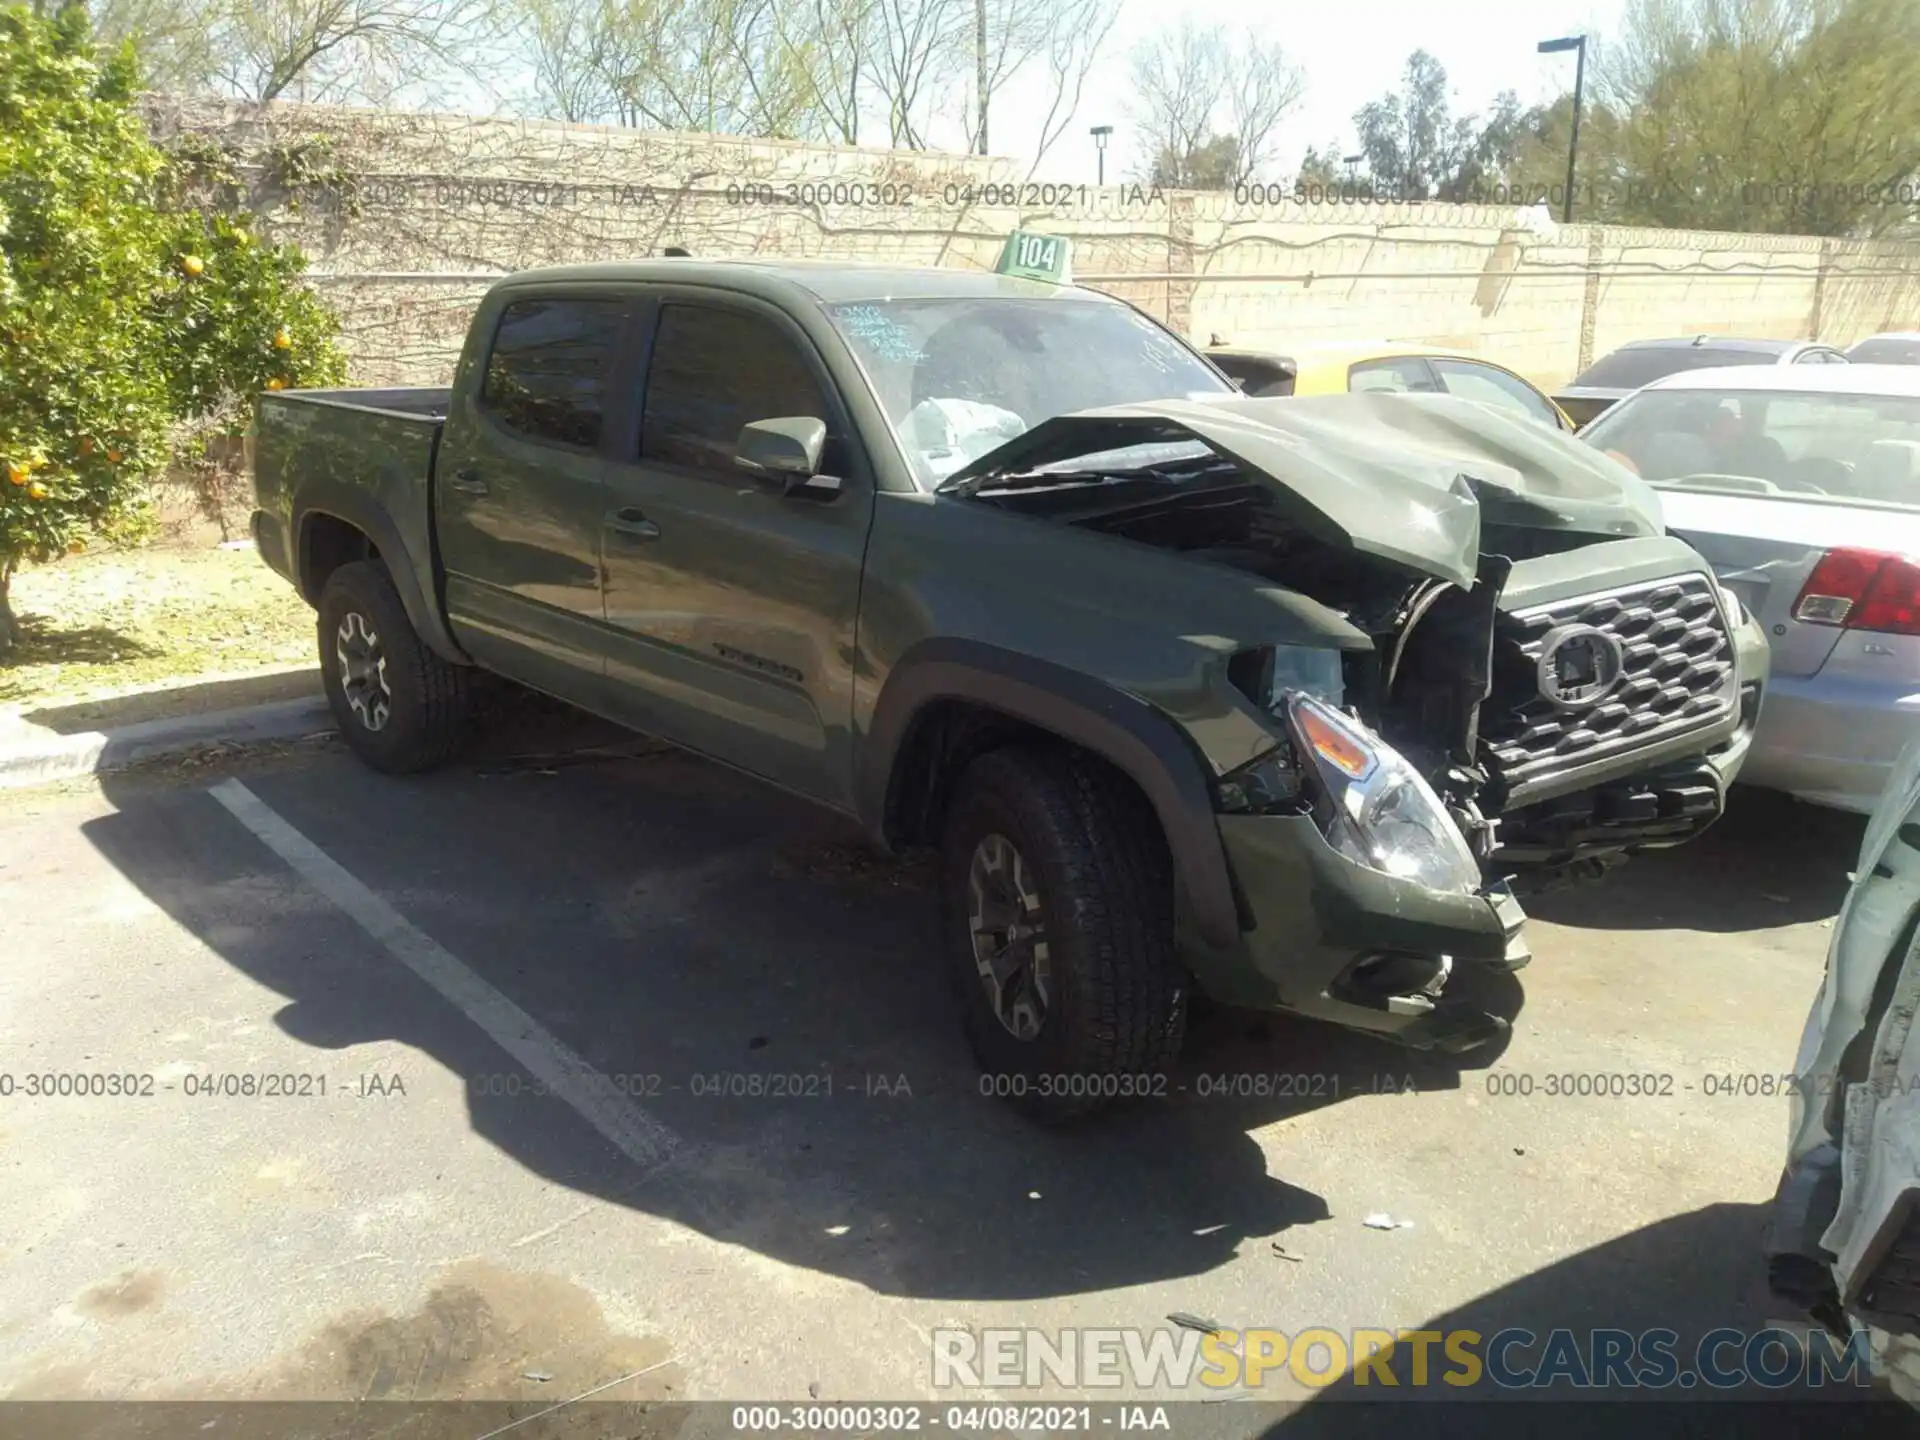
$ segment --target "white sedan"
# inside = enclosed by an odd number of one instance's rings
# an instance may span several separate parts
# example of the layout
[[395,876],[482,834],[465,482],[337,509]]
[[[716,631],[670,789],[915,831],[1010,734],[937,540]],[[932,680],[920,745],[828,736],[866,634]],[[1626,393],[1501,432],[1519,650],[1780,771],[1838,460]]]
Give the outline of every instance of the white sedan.
[[1640,389],[1581,432],[1581,437],[1633,469],[1658,489],[1668,528],[1692,544],[1769,634],[1772,674],[1741,781],[1862,814],[1872,810],[1905,743],[1920,730],[1920,366],[1850,365],[1705,369],[1674,374]]

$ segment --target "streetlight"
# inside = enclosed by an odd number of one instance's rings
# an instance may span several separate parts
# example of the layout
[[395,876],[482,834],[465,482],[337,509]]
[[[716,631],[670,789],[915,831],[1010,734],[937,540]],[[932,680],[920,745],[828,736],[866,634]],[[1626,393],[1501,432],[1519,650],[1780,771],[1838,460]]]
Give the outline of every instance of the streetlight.
[[1115,128],[1111,125],[1097,125],[1089,128],[1096,145],[1097,159],[1097,184],[1104,186],[1104,154],[1109,138]]
[[1572,218],[1578,139],[1583,89],[1586,34],[1538,42],[1537,51],[1542,54],[1562,53],[1569,50],[1577,51],[1576,79],[1572,103],[1572,118],[1566,188],[1563,204],[1562,224],[1570,223]]

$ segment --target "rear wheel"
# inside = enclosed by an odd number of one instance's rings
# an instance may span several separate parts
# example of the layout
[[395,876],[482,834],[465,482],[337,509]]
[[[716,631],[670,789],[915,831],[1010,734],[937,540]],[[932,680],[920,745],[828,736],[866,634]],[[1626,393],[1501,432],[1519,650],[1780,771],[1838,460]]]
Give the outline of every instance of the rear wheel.
[[469,711],[468,670],[443,660],[420,640],[383,565],[364,561],[340,566],[327,580],[319,601],[317,629],[324,688],[336,722],[349,747],[372,768],[390,773],[410,773],[432,768],[452,756],[464,735]]
[[1044,1120],[1068,1119],[1116,1098],[1161,1093],[1184,1030],[1188,986],[1174,955],[1173,872],[1156,816],[1136,789],[1102,763],[1062,747],[1019,747],[992,752],[970,765],[948,814],[942,841],[942,943],[968,1038],[983,1071],[981,1088]]

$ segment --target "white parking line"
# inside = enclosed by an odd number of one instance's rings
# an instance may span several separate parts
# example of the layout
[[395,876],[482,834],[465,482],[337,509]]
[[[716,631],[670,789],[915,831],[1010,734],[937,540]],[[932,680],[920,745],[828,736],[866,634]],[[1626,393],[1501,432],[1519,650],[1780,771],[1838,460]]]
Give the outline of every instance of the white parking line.
[[471,1020],[529,1072],[639,1166],[649,1169],[664,1162],[680,1146],[679,1136],[640,1109],[582,1057],[405,918],[299,832],[236,779],[227,779],[210,788],[209,793],[313,888],[332,901],[393,956]]

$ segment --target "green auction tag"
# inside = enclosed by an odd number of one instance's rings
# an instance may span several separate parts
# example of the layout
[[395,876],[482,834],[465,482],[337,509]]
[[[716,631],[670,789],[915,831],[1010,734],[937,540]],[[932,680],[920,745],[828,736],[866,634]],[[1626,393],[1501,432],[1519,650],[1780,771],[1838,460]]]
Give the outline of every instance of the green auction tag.
[[1063,284],[1071,283],[1070,245],[1065,238],[1024,231],[1014,231],[1007,237],[995,273]]

